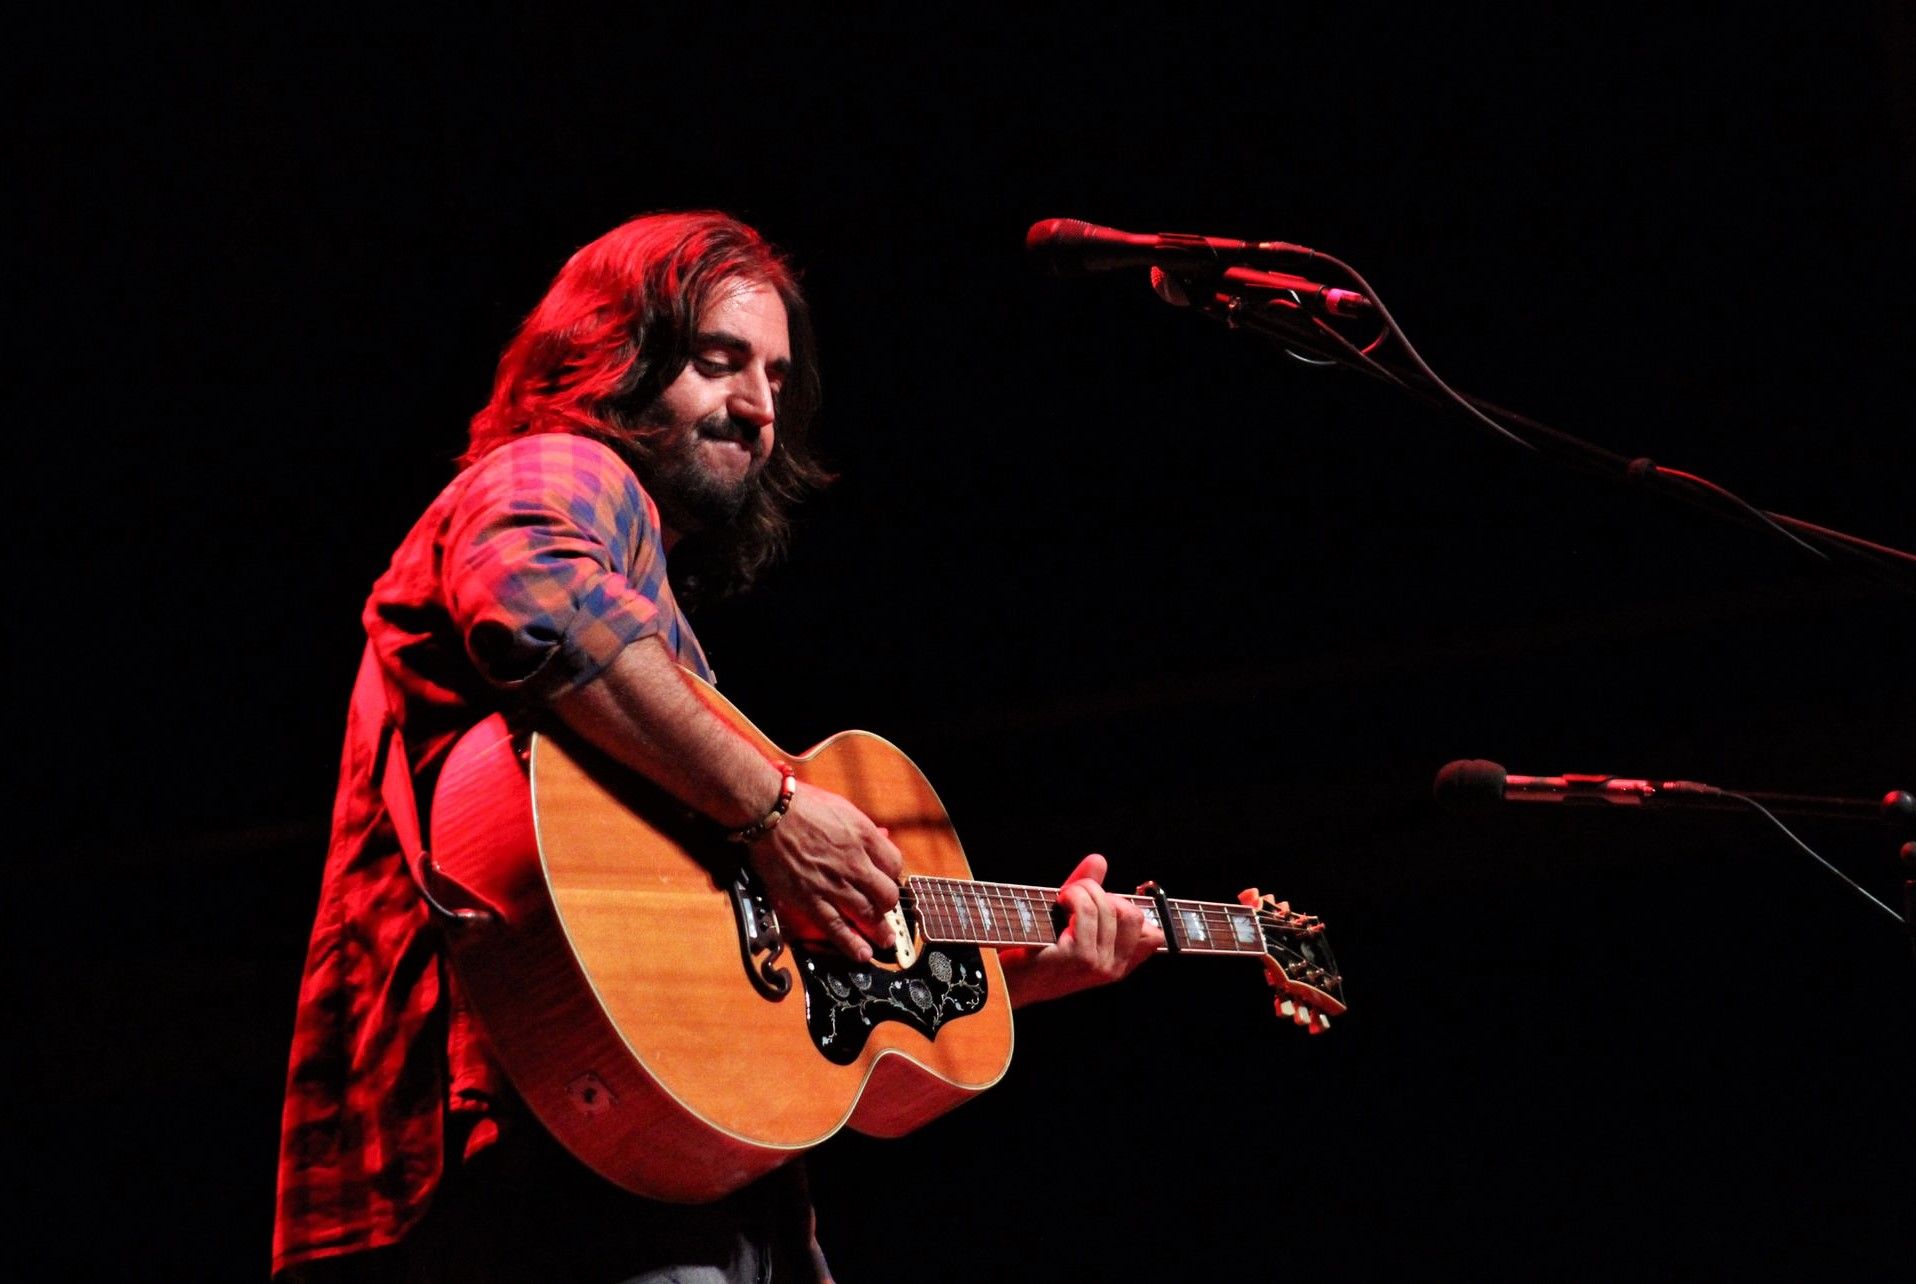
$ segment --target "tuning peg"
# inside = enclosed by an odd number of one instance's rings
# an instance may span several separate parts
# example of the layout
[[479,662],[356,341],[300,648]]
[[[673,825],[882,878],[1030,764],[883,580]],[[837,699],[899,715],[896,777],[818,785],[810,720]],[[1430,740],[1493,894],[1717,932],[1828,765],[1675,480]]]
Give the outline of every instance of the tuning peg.
[[1311,1023],[1312,1015],[1308,1007],[1296,1006],[1292,1014],[1294,1022],[1299,1025],[1308,1027]]
[[1278,1014],[1288,1017],[1294,1017],[1297,1010],[1293,1001],[1287,997],[1280,997],[1275,1004]]
[[1259,889],[1255,887],[1251,887],[1240,892],[1238,896],[1239,903],[1254,908],[1259,904],[1261,897]]
[[1320,1013],[1313,1012],[1307,1029],[1310,1035],[1315,1036],[1327,1032],[1329,1028],[1329,1019]]

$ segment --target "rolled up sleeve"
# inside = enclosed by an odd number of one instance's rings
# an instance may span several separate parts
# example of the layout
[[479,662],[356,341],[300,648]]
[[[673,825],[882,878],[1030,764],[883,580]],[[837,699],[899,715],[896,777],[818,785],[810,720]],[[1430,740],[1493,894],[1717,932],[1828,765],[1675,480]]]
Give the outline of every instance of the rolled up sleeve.
[[597,678],[624,647],[662,628],[663,557],[656,515],[631,471],[608,447],[584,437],[548,433],[500,447],[475,467],[445,526],[442,567],[448,609],[473,664],[485,680],[501,689],[543,701]]

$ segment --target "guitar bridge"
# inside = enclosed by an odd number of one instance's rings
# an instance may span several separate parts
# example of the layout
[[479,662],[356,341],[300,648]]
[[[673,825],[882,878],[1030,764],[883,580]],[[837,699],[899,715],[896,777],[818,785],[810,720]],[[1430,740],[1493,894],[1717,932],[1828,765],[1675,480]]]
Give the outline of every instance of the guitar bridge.
[[776,965],[785,948],[777,918],[748,870],[742,867],[730,882],[728,890],[736,917],[742,961],[749,979],[761,996],[772,1001],[781,1001],[792,989],[791,971]]

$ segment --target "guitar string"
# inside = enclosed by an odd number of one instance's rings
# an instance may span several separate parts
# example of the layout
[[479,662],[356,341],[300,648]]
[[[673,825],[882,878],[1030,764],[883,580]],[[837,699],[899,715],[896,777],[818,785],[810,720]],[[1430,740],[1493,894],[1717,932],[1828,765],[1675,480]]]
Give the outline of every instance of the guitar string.
[[[973,932],[967,933],[960,929],[945,930],[934,924],[921,924],[921,933],[926,944],[967,945],[994,948],[1048,947],[1056,946],[1056,941],[1037,938],[1016,938]],[[1267,956],[1268,951],[1186,945],[1177,952],[1203,955],[1209,957],[1242,957],[1253,955],[1262,958]],[[1296,964],[1274,959],[1288,982],[1330,992],[1341,988],[1341,979],[1333,983],[1294,976],[1287,968]],[[1169,952],[1167,946],[1158,951]]]
[[[1171,900],[1169,904],[1182,916],[1195,915],[1205,930],[1201,945],[1192,940],[1187,919],[1180,917],[1181,949],[1219,953],[1267,953],[1267,947],[1256,928],[1267,925],[1282,928],[1285,924],[1264,924],[1249,907],[1235,907],[1219,903]],[[918,910],[922,917],[927,911],[951,913],[960,909],[957,902],[968,899],[981,913],[989,908],[980,897],[996,901],[1001,914],[1005,907],[1023,905],[1028,909],[1043,908],[1045,920],[1055,902],[1055,891],[1026,886],[937,879],[930,876],[914,876],[912,882],[923,885],[929,894],[921,908],[909,885],[901,891],[901,906]],[[1024,929],[1031,935],[1017,940],[1017,944],[1056,944],[1055,935],[1048,936],[1035,929]],[[1154,908],[1156,902],[1139,897],[1125,897],[1142,908]],[[1247,940],[1239,929],[1250,929],[1254,936]],[[941,932],[947,925],[940,920],[934,927]],[[1224,946],[1209,943],[1221,939]]]
[[[1041,889],[1002,888],[989,884],[932,883],[924,876],[916,876],[913,881],[924,886],[929,895],[916,898],[909,887],[901,892],[901,903],[912,908],[920,898],[926,902],[925,908],[956,908],[955,902],[964,901],[983,910],[991,907],[984,903],[986,897],[1002,911],[1007,905],[1043,909],[1048,913],[1056,903],[1054,894]],[[1169,902],[1179,912],[1180,922],[1196,915],[1207,930],[1220,926],[1230,929],[1262,925],[1280,928],[1304,926],[1302,922],[1264,921],[1257,916],[1264,911],[1212,902],[1174,901]],[[1155,902],[1136,897],[1124,897],[1143,908],[1154,908]],[[1309,916],[1292,916],[1306,920]]]
[[[1057,903],[1055,889],[1029,888],[1016,885],[959,882],[954,880],[935,880],[928,876],[913,876],[906,889],[901,890],[901,901],[911,901],[910,884],[922,884],[934,893],[936,898],[948,899],[990,897],[1002,904],[1050,907]],[[1221,903],[1170,899],[1167,903],[1182,913],[1199,915],[1207,927],[1219,923],[1229,925],[1253,919],[1258,912],[1246,906],[1234,906]],[[1142,908],[1155,908],[1155,899],[1121,894],[1121,899],[1128,900]],[[1280,922],[1272,926],[1285,926]]]
[[[924,886],[946,895],[990,895],[1008,901],[1024,900],[1028,903],[1054,903],[1060,889],[1032,886],[946,879],[925,875],[910,875],[906,881],[906,891],[915,886]],[[1241,903],[1235,904],[1168,897],[1166,902],[1181,909],[1205,911],[1214,914],[1238,914],[1251,912],[1252,908]],[[1114,893],[1117,897],[1142,906],[1156,905],[1156,898],[1141,894]]]
[[[1304,1004],[1308,1009],[1311,1005],[1307,997],[1293,992],[1290,987],[1295,986],[1314,992],[1341,1004],[1341,978],[1335,978],[1327,982],[1301,979],[1284,972],[1284,984],[1280,986],[1273,982],[1273,986],[1284,991],[1285,996]],[[968,944],[991,948],[1014,948],[1026,945],[1056,944],[1055,942],[984,939],[975,936],[952,939],[942,936],[935,929],[926,929],[926,944]],[[1215,957],[1242,956],[1242,951],[1186,946],[1182,952],[1202,954]]]
[[[1040,920],[1049,928],[1049,911],[1056,902],[1053,889],[916,876],[901,891],[900,906],[918,912],[920,930],[932,941],[982,945],[994,948],[1057,944],[1055,934],[1047,939],[1033,927],[1029,939],[997,940],[971,932],[954,940],[943,939],[949,929],[937,918],[947,914],[963,923],[961,900],[969,899],[982,915],[989,909],[982,897],[996,901],[1001,913],[1009,905],[1044,910]],[[1235,927],[1246,922],[1258,927],[1257,910],[1208,902],[1166,901],[1182,914],[1196,913],[1207,923],[1223,922],[1230,930],[1221,936],[1226,946],[1181,944],[1182,951],[1219,956],[1248,953],[1267,954],[1268,947],[1249,943],[1235,936]],[[1341,989],[1341,977],[1335,984],[1318,987],[1285,974],[1285,982],[1308,988],[1338,1002],[1335,992]],[[1315,1011],[1308,999],[1292,994],[1287,987],[1279,987],[1285,996],[1302,1003],[1307,1014]],[[1139,897],[1126,898],[1155,908],[1155,902]],[[914,883],[929,893],[922,898],[913,891]]]
[[[921,915],[918,926],[927,939],[954,944],[981,944],[1023,946],[1054,946],[1059,943],[1056,935],[1037,931],[1023,932],[984,930],[946,921],[944,917],[934,913],[929,916]],[[1223,956],[1265,956],[1277,947],[1261,947],[1254,944],[1220,937],[1225,942],[1180,940],[1175,947],[1178,952],[1202,953]],[[1168,953],[1173,947],[1168,944],[1159,948]]]

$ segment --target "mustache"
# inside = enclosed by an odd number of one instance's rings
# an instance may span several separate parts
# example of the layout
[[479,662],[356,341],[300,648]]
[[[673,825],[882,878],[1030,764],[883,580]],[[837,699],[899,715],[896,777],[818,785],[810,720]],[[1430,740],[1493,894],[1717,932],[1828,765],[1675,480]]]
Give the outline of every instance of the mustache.
[[757,456],[761,430],[756,425],[734,416],[721,413],[704,418],[695,425],[696,434],[701,437],[736,443],[744,446]]

